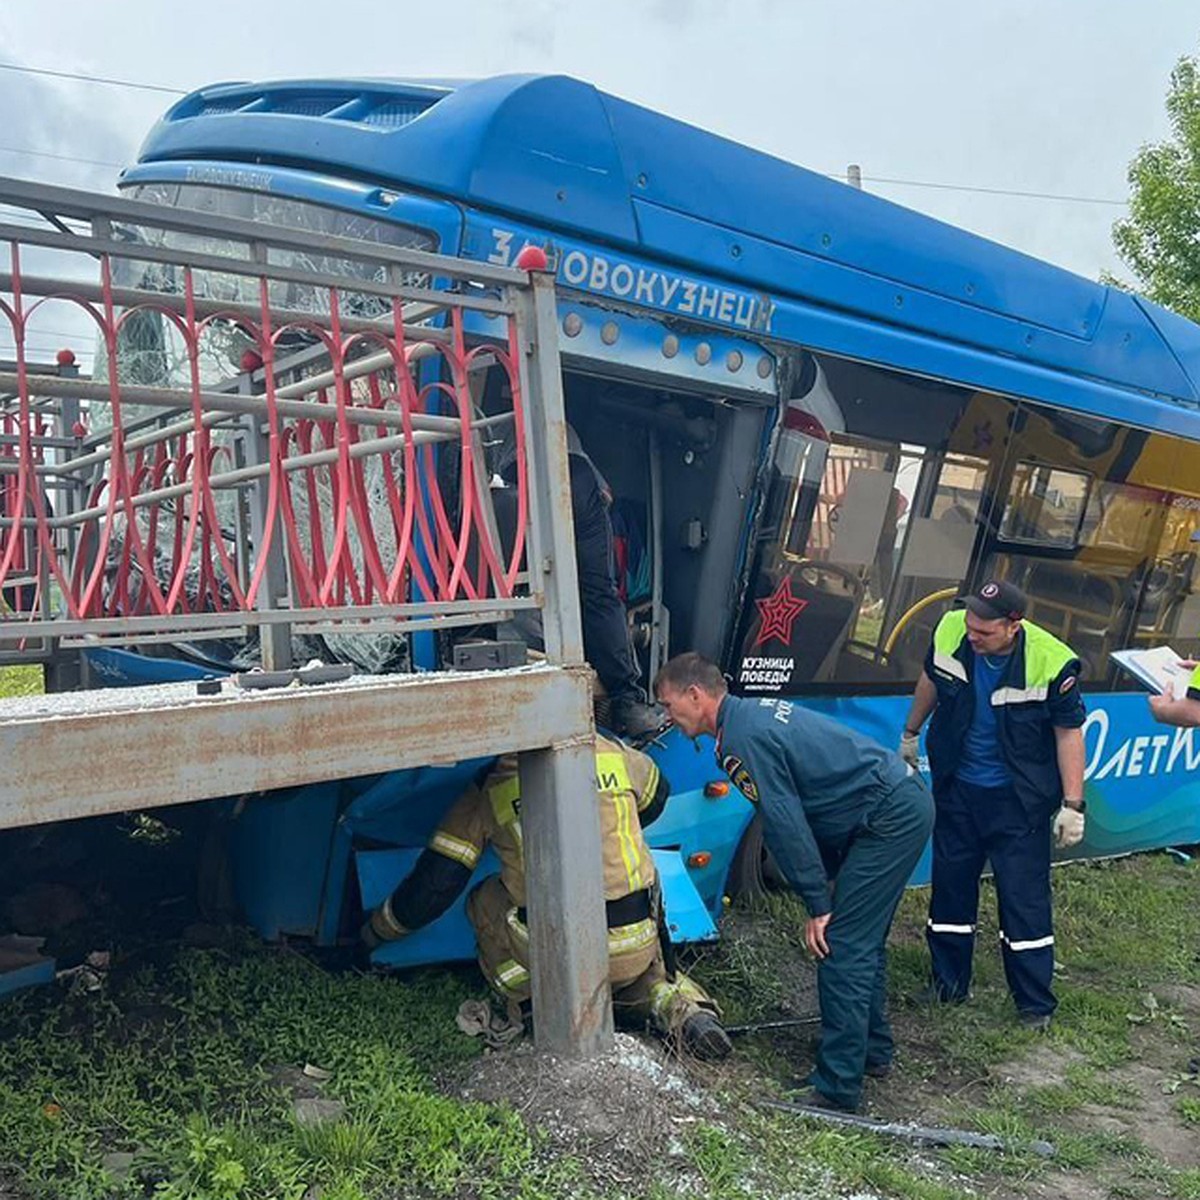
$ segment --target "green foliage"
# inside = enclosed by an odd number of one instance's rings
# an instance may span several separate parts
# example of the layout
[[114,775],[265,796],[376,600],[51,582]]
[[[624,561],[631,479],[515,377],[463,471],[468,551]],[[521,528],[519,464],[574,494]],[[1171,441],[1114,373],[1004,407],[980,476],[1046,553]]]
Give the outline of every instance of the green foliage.
[[1200,321],[1200,60],[1183,57],[1172,73],[1166,104],[1172,132],[1170,140],[1141,147],[1128,170],[1131,193],[1129,217],[1115,223],[1113,233],[1116,248],[1149,298],[1196,321]]
[[17,666],[0,668],[0,698],[40,695],[44,691],[42,670],[41,666]]
[[[113,982],[112,996],[65,1001],[51,993],[32,993],[0,1008],[0,1174],[16,1174],[34,1195],[84,1200],[143,1194],[148,1186],[163,1200],[296,1200],[314,1183],[345,1200],[404,1187],[430,1195],[524,1196],[532,1200],[570,1170],[570,1163],[548,1166],[539,1160],[539,1143],[511,1110],[458,1101],[435,1090],[430,1076],[477,1053],[476,1045],[456,1032],[452,1016],[467,992],[457,977],[444,971],[423,976],[416,986],[372,976],[328,974],[298,955],[255,952],[232,955],[185,949],[161,968],[142,967]],[[318,1063],[332,1074],[324,1092],[347,1106],[342,1119],[308,1127],[298,1123],[273,1063],[290,1066],[294,1075],[305,1062]],[[111,1151],[135,1152],[128,1178],[117,1180],[102,1165]],[[155,1019],[144,1019],[142,1009],[152,1002]]]
[[[302,956],[231,937],[224,949],[149,953],[115,966],[105,992],[70,998],[48,988],[0,1004],[0,1182],[18,1181],[35,1200],[268,1200],[382,1200],[400,1195],[461,1200],[596,1198],[578,1159],[562,1152],[507,1107],[465,1102],[439,1083],[479,1050],[453,1027],[456,1007],[476,986],[465,975],[436,970],[403,979],[329,973]],[[906,894],[892,939],[890,983],[900,1043],[897,1079],[868,1087],[869,1101],[902,1116],[1001,1134],[1014,1144],[1010,1152],[930,1148],[793,1115],[763,1112],[754,1102],[778,1092],[809,1062],[811,1030],[742,1039],[728,1074],[707,1076],[718,1111],[688,1116],[677,1128],[679,1147],[602,1200],[743,1200],[750,1196],[875,1194],[894,1200],[957,1200],[968,1195],[1049,1193],[1066,1173],[1084,1173],[1115,1196],[1200,1200],[1200,1172],[1172,1169],[1133,1136],[1100,1131],[1090,1113],[1096,1107],[1137,1118],[1141,1096],[1110,1069],[1150,1051],[1177,1070],[1194,1043],[1172,1005],[1184,1002],[1178,986],[1200,982],[1199,866],[1149,854],[1112,863],[1073,865],[1054,872],[1061,1006],[1050,1035],[1033,1035],[1016,1024],[995,945],[994,894],[985,884],[974,997],[962,1007],[916,1005],[928,969],[923,930],[927,893]],[[737,936],[706,952],[697,967],[731,1013],[748,1020],[771,1017],[812,975],[800,962],[804,912],[792,897],[769,897],[749,913],[733,913]],[[300,1124],[293,1109],[298,1085],[345,1105],[340,1119]],[[1180,1125],[1200,1121],[1192,1076],[1163,1082]],[[1044,1055],[1054,1067],[1038,1085],[1012,1079],[1007,1066]],[[1046,1161],[1027,1148],[1033,1138],[1054,1143],[1058,1156]],[[306,1062],[323,1068],[324,1083],[300,1072]]]
[[744,1151],[725,1130],[704,1123],[691,1129],[686,1139],[693,1163],[708,1186],[710,1194],[714,1197],[743,1197],[749,1194],[742,1188],[747,1166],[747,1157]]

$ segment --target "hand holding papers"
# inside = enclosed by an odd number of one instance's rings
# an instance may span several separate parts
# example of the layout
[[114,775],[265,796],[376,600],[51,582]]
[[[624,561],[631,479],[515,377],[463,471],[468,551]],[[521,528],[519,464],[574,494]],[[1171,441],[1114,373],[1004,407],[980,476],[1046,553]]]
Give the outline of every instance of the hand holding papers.
[[1109,657],[1151,692],[1157,694],[1173,693],[1176,697],[1185,695],[1192,666],[1169,647],[1163,646],[1147,650],[1116,650]]

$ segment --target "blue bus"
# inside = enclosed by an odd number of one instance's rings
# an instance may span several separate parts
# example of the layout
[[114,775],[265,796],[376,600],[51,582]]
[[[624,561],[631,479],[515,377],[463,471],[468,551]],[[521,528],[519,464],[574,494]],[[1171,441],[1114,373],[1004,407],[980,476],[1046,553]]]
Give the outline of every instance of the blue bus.
[[[626,600],[648,679],[666,655],[692,647],[722,662],[739,692],[793,696],[894,745],[933,625],[961,591],[992,575],[1015,580],[1033,597],[1030,618],[1068,640],[1086,664],[1089,836],[1080,853],[1095,855],[1200,841],[1200,738],[1153,724],[1145,700],[1110,664],[1112,650],[1168,643],[1184,654],[1200,647],[1200,585],[1193,536],[1200,527],[1200,328],[1162,308],[562,76],[506,76],[465,83],[335,80],[219,84],[176,102],[152,130],[120,185],[133,198],[511,265],[526,244],[545,248],[557,277],[567,416],[612,488]],[[392,886],[476,763],[262,798],[240,808],[229,843],[243,905],[265,934],[301,932],[332,941],[359,897],[369,905]],[[764,858],[750,807],[719,778],[710,751],[670,733],[652,748],[673,785],[674,800],[652,830],[677,938],[707,937],[726,892],[761,886]],[[442,926],[392,949],[400,962],[470,954],[469,931],[453,913]],[[498,378],[482,376],[475,397],[484,413],[500,402]],[[422,644],[417,662],[436,666],[437,645]],[[494,336],[482,318],[472,336]]]

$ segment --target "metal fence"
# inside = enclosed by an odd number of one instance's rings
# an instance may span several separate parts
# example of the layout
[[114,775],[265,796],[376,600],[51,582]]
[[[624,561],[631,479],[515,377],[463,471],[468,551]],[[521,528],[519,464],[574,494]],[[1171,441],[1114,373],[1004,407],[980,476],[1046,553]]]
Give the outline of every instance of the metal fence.
[[[546,603],[542,562],[554,538],[540,515],[532,476],[549,420],[561,420],[561,395],[543,412],[538,391],[558,380],[552,284],[540,302],[529,274],[426,252],[0,179],[0,236],[9,260],[0,276],[0,332],[12,361],[0,368],[0,650],[9,659],[55,640],[129,642],[217,636],[262,625],[264,646],[295,631],[405,631],[489,620]],[[95,364],[89,380],[37,364],[30,335],[49,314],[95,335]],[[497,521],[497,462],[507,459],[503,520]]]

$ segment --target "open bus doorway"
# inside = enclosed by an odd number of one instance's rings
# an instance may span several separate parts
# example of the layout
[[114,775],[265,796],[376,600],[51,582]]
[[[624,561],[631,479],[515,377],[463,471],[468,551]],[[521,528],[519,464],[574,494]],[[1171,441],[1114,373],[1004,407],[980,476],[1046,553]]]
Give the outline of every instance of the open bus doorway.
[[[774,413],[771,403],[634,382],[570,369],[564,373],[565,408],[574,443],[589,459],[610,490],[614,569],[643,688],[648,692],[657,667],[674,653],[692,649],[720,659],[734,629],[746,541],[761,460]],[[505,448],[496,450],[492,493],[502,540],[507,545],[511,536],[503,478]],[[506,405],[497,372],[489,372],[481,401],[485,415]],[[536,622],[517,621],[499,631],[541,649]]]

